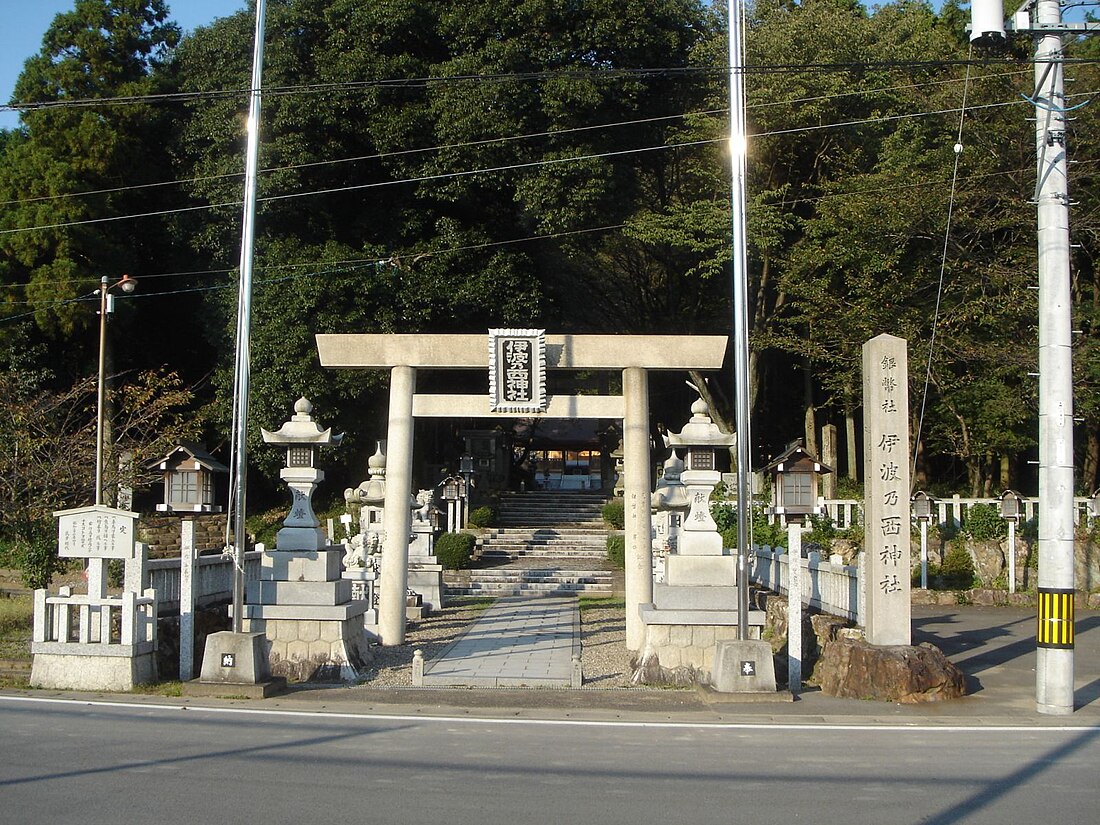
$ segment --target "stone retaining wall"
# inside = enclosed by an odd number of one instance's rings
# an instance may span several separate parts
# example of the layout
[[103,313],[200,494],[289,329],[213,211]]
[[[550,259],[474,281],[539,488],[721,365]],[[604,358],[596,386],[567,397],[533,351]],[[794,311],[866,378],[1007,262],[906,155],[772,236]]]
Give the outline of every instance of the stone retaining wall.
[[195,524],[195,546],[200,552],[208,550],[221,550],[225,542],[226,515],[222,513],[218,514],[176,514],[159,513],[143,515],[139,520],[137,540],[149,544],[149,558],[179,557],[180,551],[181,522],[185,519],[192,519]]

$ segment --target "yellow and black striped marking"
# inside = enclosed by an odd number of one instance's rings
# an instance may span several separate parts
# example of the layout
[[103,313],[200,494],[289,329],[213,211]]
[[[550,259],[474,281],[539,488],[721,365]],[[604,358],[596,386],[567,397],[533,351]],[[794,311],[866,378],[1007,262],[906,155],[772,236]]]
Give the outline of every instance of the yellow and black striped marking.
[[1055,588],[1038,588],[1038,604],[1037,643],[1039,647],[1059,649],[1072,649],[1074,645],[1074,593],[1073,589]]

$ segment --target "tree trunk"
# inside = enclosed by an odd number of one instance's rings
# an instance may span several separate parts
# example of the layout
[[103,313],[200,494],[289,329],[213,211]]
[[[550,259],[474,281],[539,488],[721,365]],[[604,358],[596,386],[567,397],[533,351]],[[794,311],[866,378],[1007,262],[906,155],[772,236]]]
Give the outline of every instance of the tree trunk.
[[845,411],[846,453],[847,451],[847,478],[854,482],[858,482],[859,478],[857,455],[856,431],[854,410],[850,409]]
[[816,457],[820,457],[817,441],[817,436],[811,365],[810,359],[804,358],[802,366],[804,390],[804,444],[808,453]]
[[1100,486],[1100,445],[1100,430],[1090,429],[1086,436],[1085,452],[1082,470],[1082,483],[1085,487],[1086,494],[1090,494]]

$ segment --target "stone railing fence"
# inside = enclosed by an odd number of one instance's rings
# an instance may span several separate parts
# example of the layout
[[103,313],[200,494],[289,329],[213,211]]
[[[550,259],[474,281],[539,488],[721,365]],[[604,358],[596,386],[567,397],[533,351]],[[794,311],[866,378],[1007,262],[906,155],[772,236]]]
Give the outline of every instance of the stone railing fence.
[[147,588],[141,596],[128,590],[119,596],[98,597],[73,593],[70,586],[61,587],[57,595],[50,595],[46,589],[35,590],[35,595],[32,651],[39,653],[80,653],[126,657],[147,653],[154,649],[157,623],[157,600],[154,591]]
[[[999,506],[1000,498],[968,498],[955,495],[950,498],[936,499],[937,515],[936,524],[948,523],[960,527],[964,524],[969,509],[975,505],[980,504]],[[819,499],[819,509],[824,511],[831,519],[838,529],[844,529],[862,522],[862,501],[851,499]],[[1078,524],[1087,524],[1089,516],[1089,498],[1077,497],[1074,501],[1075,517],[1074,521]],[[1023,497],[1025,520],[1029,520],[1037,516],[1039,500],[1037,497]],[[786,526],[786,519],[781,515],[770,517],[777,518],[782,526]]]
[[[799,561],[803,568],[801,577],[802,603],[823,612],[858,622],[860,610],[859,576],[857,566],[839,564],[822,560],[819,553],[813,551]],[[780,594],[788,594],[788,588],[790,556],[783,549],[757,546],[754,550],[755,560],[750,575],[753,583]]]
[[[233,582],[233,560],[220,555],[198,556],[193,569],[194,608],[203,608],[231,602]],[[181,568],[181,557],[150,560],[147,564],[147,586],[156,593],[160,615],[177,615],[180,610],[182,577]],[[245,553],[245,581],[258,580],[262,550],[255,550]]]

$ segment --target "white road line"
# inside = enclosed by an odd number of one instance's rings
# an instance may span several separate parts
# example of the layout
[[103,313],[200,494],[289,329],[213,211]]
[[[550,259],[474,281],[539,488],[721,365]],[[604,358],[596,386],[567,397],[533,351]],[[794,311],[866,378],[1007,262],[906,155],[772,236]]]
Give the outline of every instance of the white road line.
[[255,715],[292,718],[335,719],[364,721],[499,725],[555,726],[656,729],[672,729],[838,731],[950,733],[1003,732],[1077,732],[1100,729],[1100,724],[1066,725],[958,725],[915,723],[866,724],[821,722],[817,723],[781,723],[692,722],[556,719],[490,718],[485,717],[303,711],[280,709],[234,708],[198,705],[120,702],[75,699],[0,695],[0,702],[58,704],[92,707],[134,709],[149,711],[196,712],[216,714]]

